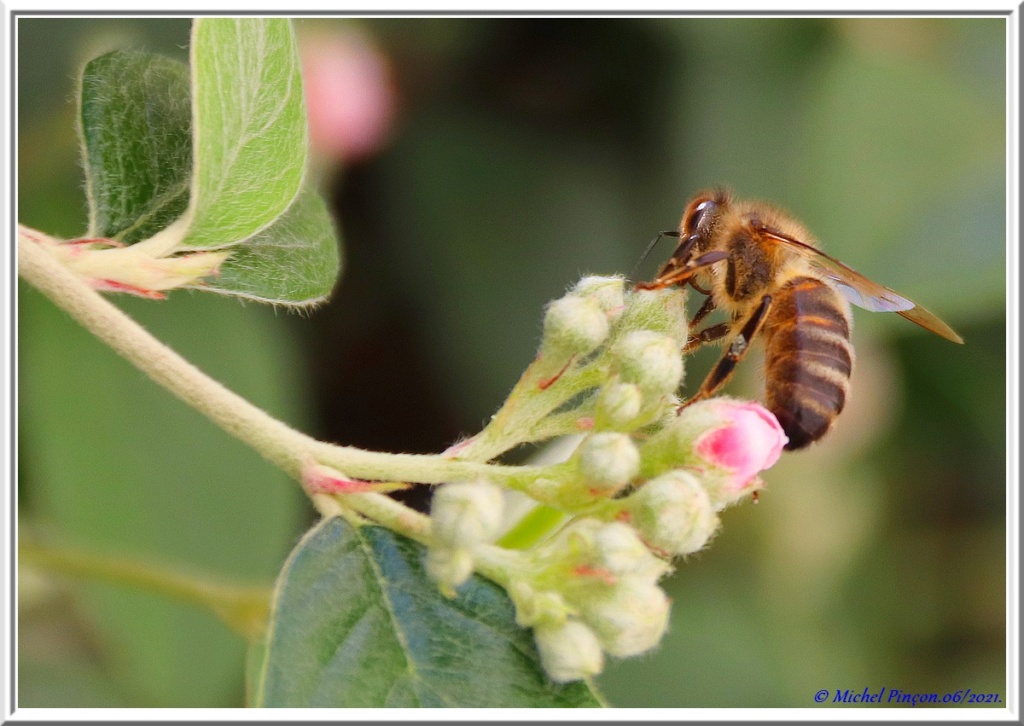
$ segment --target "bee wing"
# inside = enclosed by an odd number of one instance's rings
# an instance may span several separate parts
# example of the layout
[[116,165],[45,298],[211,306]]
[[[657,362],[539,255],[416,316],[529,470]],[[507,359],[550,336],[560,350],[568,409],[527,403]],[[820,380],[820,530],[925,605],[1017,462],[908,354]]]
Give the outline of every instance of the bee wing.
[[939,318],[928,310],[888,288],[872,281],[841,262],[813,246],[780,233],[764,230],[765,234],[784,244],[807,260],[830,279],[849,302],[868,310],[876,312],[895,312],[905,318],[953,342],[963,343],[963,339]]

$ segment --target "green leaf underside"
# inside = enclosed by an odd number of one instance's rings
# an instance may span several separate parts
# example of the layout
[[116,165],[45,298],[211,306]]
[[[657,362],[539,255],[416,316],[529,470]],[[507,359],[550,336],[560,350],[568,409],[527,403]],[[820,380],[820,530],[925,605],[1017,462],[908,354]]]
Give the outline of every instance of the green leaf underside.
[[287,304],[310,304],[325,300],[329,295],[339,274],[340,260],[338,241],[326,204],[316,191],[307,185],[286,212],[269,227],[232,249],[231,257],[221,265],[219,276],[206,278],[204,288],[210,291],[232,294],[264,302]]
[[185,64],[162,56],[141,52],[116,51],[96,57],[85,66],[81,83],[80,118],[89,206],[89,236],[113,238],[129,244],[145,239],[166,226],[184,212],[188,203],[191,168],[191,120],[189,71]]
[[423,570],[424,547],[376,525],[355,528],[339,517],[323,521],[307,534],[288,559],[279,579],[268,637],[267,657],[256,705],[280,707],[595,707],[602,704],[583,682],[559,686],[547,680],[540,667],[531,632],[515,625],[513,605],[500,587],[475,575],[451,601],[442,596]]
[[205,18],[194,20],[191,51],[193,81],[195,165],[189,213],[192,217],[184,245],[194,248],[220,247],[247,239],[274,221],[290,204],[300,189],[307,159],[307,128],[299,59],[290,22],[285,19],[251,19]]

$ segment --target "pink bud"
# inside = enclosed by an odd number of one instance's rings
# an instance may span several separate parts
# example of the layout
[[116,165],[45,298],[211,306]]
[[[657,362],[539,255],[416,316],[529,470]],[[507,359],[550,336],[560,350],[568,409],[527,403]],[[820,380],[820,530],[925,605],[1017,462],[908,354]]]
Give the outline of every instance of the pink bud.
[[311,142],[316,150],[344,161],[365,156],[379,148],[387,134],[394,114],[395,92],[387,61],[365,33],[349,29],[340,33],[311,35],[302,42],[303,73]]
[[760,471],[767,469],[775,464],[788,440],[776,418],[772,413],[757,403],[736,401],[728,399],[715,399],[709,403],[715,406],[715,413],[724,420],[723,424],[701,435],[696,441],[694,446],[696,453],[711,464],[731,473],[726,488],[732,490],[742,489],[755,478]]

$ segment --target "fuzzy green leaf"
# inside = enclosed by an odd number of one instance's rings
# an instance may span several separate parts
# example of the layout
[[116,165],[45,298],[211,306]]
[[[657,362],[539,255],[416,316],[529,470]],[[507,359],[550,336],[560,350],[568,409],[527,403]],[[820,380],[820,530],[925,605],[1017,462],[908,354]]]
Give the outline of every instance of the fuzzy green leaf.
[[268,226],[285,211],[299,192],[307,161],[307,128],[300,66],[293,29],[287,19],[259,19],[203,18],[194,20],[191,49],[194,115],[194,172],[185,245],[194,248],[220,247],[243,241]]
[[583,682],[560,686],[545,679],[530,632],[515,625],[513,605],[501,587],[475,575],[452,600],[445,599],[423,571],[424,547],[375,525],[355,528],[340,518],[332,518],[311,529],[292,553],[279,578],[256,705],[283,707],[597,707],[603,704]]
[[338,241],[326,205],[320,195],[307,186],[300,193],[290,208],[269,227],[234,248],[231,257],[223,263],[217,277],[208,279],[204,289],[275,304],[294,305],[309,305],[324,301],[329,295],[339,274],[340,260]]
[[114,238],[129,244],[142,240],[162,229],[184,212],[187,207],[191,169],[191,117],[188,67],[184,64],[159,55],[139,52],[114,51],[91,60],[83,71],[80,95],[80,119],[89,206],[89,236]]

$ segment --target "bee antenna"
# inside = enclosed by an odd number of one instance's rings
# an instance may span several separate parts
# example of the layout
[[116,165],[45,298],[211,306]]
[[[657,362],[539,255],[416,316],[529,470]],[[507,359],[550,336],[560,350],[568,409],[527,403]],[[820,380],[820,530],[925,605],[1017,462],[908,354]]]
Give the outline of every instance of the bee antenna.
[[635,264],[630,273],[630,279],[634,276],[640,266],[646,259],[662,237],[674,237],[678,238],[681,233],[677,230],[660,231],[658,234],[648,245],[639,259]]

